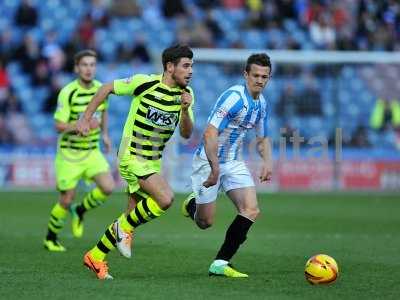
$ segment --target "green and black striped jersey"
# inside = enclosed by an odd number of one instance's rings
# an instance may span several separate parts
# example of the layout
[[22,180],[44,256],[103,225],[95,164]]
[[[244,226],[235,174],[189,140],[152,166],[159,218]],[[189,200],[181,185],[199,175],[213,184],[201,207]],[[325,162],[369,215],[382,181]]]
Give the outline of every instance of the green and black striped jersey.
[[193,122],[193,113],[192,108],[194,101],[193,90],[189,87],[184,88],[176,87],[172,88],[162,83],[162,75],[152,75],[138,74],[129,78],[116,80],[113,82],[115,95],[128,95],[133,96],[129,113],[124,128],[123,135],[119,151],[121,156],[134,155],[149,160],[156,160],[161,159],[163,150],[167,142],[173,134],[175,129],[179,122],[181,109],[181,95],[183,91],[189,92],[192,96],[193,101],[189,109],[190,116]]
[[[58,96],[58,101],[57,108],[54,114],[54,120],[66,123],[74,123],[78,120],[85,110],[90,101],[102,84],[98,80],[93,80],[93,84],[91,88],[88,89],[81,86],[78,79],[76,79],[65,86],[60,92]],[[90,131],[87,136],[81,136],[71,132],[65,132],[60,134],[58,144],[58,148],[65,149],[71,149],[79,151],[89,150],[99,148],[99,144],[101,129],[97,128]],[[105,102],[99,106],[94,115],[101,124],[102,113],[106,110],[107,106],[106,102]]]

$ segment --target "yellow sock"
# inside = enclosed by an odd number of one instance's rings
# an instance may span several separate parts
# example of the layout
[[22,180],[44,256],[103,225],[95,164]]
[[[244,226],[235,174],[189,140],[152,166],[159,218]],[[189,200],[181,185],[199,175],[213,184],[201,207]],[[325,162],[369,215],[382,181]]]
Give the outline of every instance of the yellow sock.
[[97,244],[90,250],[90,254],[94,260],[99,261],[103,261],[108,253],[114,249],[115,249],[116,242],[112,228],[113,224],[109,225],[105,232]]
[[84,198],[81,205],[84,207],[85,211],[92,209],[101,205],[107,200],[107,195],[102,192],[100,188],[96,187],[88,193]]
[[48,224],[48,232],[47,239],[55,239],[57,235],[61,230],[64,224],[64,221],[68,213],[68,210],[61,206],[60,203],[56,203],[52,209],[51,211],[50,218]]
[[145,223],[162,215],[164,211],[158,204],[155,200],[150,197],[146,197],[148,198],[142,200],[138,202],[134,210],[131,211],[128,216],[121,215],[119,219],[122,229],[127,232],[131,231],[135,228]]

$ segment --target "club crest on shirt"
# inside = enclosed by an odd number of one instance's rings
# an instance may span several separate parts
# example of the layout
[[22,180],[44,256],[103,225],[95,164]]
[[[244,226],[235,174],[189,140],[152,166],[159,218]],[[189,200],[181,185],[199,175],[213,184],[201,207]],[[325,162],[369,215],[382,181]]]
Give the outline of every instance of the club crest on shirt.
[[155,125],[163,127],[165,127],[173,129],[178,118],[178,114],[176,113],[166,112],[151,106],[149,106],[146,117],[149,121]]
[[177,104],[181,104],[181,97],[182,96],[178,95],[174,97],[174,102]]

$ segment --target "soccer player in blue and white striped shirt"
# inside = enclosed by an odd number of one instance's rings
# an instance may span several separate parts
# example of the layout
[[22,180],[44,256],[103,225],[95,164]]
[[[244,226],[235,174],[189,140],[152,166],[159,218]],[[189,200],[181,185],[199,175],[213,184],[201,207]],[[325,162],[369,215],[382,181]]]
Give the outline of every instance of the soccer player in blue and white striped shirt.
[[193,158],[192,185],[193,193],[183,202],[182,211],[185,216],[190,216],[202,230],[212,226],[215,212],[217,195],[220,188],[224,191],[234,204],[238,213],[226,233],[225,240],[209,269],[209,275],[220,275],[230,277],[248,277],[248,275],[235,270],[229,262],[240,246],[245,241],[248,231],[259,213],[255,185],[252,177],[242,158],[242,145],[246,132],[254,128],[256,129],[257,149],[263,161],[259,177],[261,182],[271,180],[272,168],[271,146],[266,131],[267,103],[261,93],[269,80],[271,75],[271,63],[268,55],[261,53],[251,55],[247,60],[246,67],[244,72],[245,84],[232,86],[219,97],[208,119],[208,124],[203,136],[203,139]]

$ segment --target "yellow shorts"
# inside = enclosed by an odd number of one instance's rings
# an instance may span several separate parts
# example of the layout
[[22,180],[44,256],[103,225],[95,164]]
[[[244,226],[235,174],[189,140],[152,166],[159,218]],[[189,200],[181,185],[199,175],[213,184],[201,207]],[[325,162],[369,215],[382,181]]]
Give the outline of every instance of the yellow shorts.
[[127,191],[131,194],[137,192],[140,188],[139,181],[138,181],[140,177],[144,177],[148,175],[156,173],[160,173],[161,169],[161,160],[146,160],[140,157],[130,155],[125,158],[122,158],[119,164],[119,172],[122,178],[128,183],[128,187]]
[[110,168],[106,159],[99,149],[95,149],[87,152],[83,155],[76,155],[75,159],[59,151],[57,152],[55,160],[56,182],[58,190],[63,191],[74,189],[77,185],[80,179],[88,180],[101,173],[109,172]]

